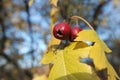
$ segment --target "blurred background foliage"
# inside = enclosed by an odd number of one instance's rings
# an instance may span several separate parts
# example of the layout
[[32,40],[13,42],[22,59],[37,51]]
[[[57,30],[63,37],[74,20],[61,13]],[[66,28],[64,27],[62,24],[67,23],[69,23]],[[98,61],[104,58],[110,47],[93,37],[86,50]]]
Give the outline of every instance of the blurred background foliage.
[[[0,80],[32,80],[35,74],[39,75],[44,74],[48,74],[49,68],[47,65],[41,65],[40,62],[41,58],[47,47],[47,45],[50,39],[50,18],[51,18],[50,14],[51,6],[49,0],[34,0],[33,4],[29,7],[28,4],[29,0],[0,0]],[[118,0],[68,0],[70,1],[64,0],[59,0],[58,5],[60,11],[57,15],[58,19],[57,18],[56,23],[65,20],[69,19],[69,17],[73,15],[77,15],[82,17],[89,21],[95,29],[99,35],[101,39],[105,41],[110,48],[111,48],[113,52],[112,53],[107,55],[109,60],[119,75],[120,75],[120,1]],[[88,28],[86,26],[83,22],[79,21],[79,25],[84,29]]]

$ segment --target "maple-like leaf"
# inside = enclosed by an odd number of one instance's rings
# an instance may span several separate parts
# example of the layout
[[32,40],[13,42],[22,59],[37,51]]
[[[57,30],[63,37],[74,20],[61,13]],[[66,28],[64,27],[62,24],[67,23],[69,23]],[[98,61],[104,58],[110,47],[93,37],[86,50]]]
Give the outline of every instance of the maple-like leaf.
[[41,63],[46,64],[53,63],[53,66],[50,72],[48,80],[67,80],[65,79],[70,80],[99,80],[99,79],[93,71],[91,67],[92,66],[86,65],[88,64],[82,63],[80,62],[80,58],[88,57],[89,51],[92,48],[86,44],[82,42],[72,42],[72,43],[63,49],[58,49],[56,52],[52,51],[54,52],[49,52],[47,55],[46,53],[41,62]]
[[44,64],[48,64],[52,62],[53,62],[54,58],[55,58],[55,54],[52,52],[54,51],[50,51],[44,55],[42,61],[40,62]]
[[109,74],[108,78],[109,80],[113,80],[111,79],[115,80],[116,77],[119,78],[118,76],[112,67],[109,63],[106,57],[105,52],[110,53],[108,52],[112,52],[111,51],[103,41],[98,37],[97,33],[93,30],[85,30],[81,31],[79,34],[78,32],[78,37],[74,40],[77,41],[89,41],[94,42],[94,45],[91,47],[89,55],[91,59],[92,57],[96,70],[101,70],[107,68],[108,72],[108,76]]

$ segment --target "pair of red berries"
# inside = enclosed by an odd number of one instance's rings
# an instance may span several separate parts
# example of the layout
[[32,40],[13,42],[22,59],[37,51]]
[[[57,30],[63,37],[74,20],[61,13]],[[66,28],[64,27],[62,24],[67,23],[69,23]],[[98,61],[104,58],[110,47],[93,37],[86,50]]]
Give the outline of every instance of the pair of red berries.
[[77,26],[75,26],[71,28],[69,24],[65,22],[61,22],[63,23],[56,24],[53,29],[53,34],[55,38],[62,40],[68,40],[72,41],[76,38],[78,33],[83,29]]

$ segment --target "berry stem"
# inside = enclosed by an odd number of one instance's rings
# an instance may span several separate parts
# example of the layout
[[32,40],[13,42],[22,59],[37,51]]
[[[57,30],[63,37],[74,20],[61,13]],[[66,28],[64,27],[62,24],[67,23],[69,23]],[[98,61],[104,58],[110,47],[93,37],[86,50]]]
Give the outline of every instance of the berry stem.
[[92,29],[93,30],[95,29],[90,25],[88,21],[87,21],[83,18],[79,16],[72,16],[71,19],[73,19],[77,18],[81,20],[88,25],[88,27]]

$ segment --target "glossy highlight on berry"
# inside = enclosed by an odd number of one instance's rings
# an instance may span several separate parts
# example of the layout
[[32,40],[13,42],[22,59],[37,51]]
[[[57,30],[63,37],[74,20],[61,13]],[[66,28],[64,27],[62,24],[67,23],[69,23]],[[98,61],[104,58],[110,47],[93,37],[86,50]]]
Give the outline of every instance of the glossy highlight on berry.
[[65,22],[61,22],[61,23],[56,24],[53,29],[53,34],[55,38],[62,40],[69,40],[70,33],[71,29],[69,24]]

